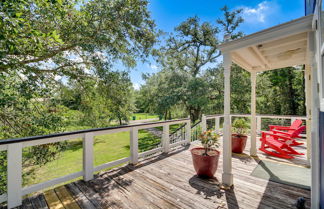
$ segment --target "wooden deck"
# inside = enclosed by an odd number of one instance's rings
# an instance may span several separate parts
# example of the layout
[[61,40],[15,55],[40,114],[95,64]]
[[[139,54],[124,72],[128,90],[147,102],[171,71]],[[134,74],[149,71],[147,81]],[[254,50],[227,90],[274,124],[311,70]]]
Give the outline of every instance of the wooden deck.
[[232,209],[237,208],[251,209],[256,208],[260,209],[267,208],[295,208],[294,204],[297,198],[302,196],[306,198],[307,208],[310,208],[310,191],[257,178],[250,175],[253,170],[257,165],[258,159],[247,156],[248,155],[233,156],[234,189],[224,189],[219,182],[221,178],[222,168],[222,160],[221,158],[215,179],[208,180],[198,178],[195,174],[192,164],[191,156],[188,147],[169,154],[170,155],[162,155],[141,162],[135,166],[128,165],[96,175],[94,180],[87,182],[80,180],[45,192],[25,199],[21,208],[28,209],[50,208],[57,209],[62,208],[75,209],[82,208],[86,209],[90,208],[134,208],[138,209],[149,208],[192,208],[196,209],[205,208],[215,209],[226,208]]

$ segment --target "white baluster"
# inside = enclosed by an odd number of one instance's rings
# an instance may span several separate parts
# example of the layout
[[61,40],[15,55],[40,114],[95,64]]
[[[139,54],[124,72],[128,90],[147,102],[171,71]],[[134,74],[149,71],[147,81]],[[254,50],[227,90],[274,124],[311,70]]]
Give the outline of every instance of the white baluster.
[[170,143],[169,128],[169,124],[165,124],[164,126],[163,124],[163,129],[162,142],[164,153],[168,153],[170,149]]
[[215,129],[216,133],[219,133],[220,131],[220,117],[216,117],[215,120]]
[[22,144],[20,143],[13,143],[15,144],[10,144],[8,145],[7,158],[7,192],[8,198],[7,202],[8,204],[8,208],[13,208],[21,205],[22,203]]
[[134,127],[133,127],[130,132],[130,144],[131,158],[130,163],[134,165],[138,163],[138,128]]
[[93,179],[94,178],[93,171],[94,167],[93,166],[93,162],[94,158],[93,153],[94,137],[93,133],[86,133],[83,139],[83,173],[84,171],[83,177],[84,181],[88,181]]
[[259,116],[256,117],[257,121],[257,133],[260,134],[261,134],[261,132],[262,118]]
[[202,118],[202,123],[201,121],[202,125],[202,132],[206,131],[207,129],[207,120],[205,115],[203,113]]
[[191,141],[191,127],[190,116],[189,119],[186,123],[186,124],[185,131],[186,129],[185,135],[186,133],[185,138],[186,142],[188,145]]
[[296,119],[295,117],[291,117],[291,126],[293,124]]

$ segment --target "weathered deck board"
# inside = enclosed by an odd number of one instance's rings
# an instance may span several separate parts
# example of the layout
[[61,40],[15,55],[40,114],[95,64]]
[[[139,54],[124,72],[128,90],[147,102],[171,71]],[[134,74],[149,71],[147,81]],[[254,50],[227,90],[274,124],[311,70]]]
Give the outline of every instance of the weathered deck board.
[[47,203],[49,208],[52,209],[64,209],[64,207],[62,203],[56,194],[54,190],[49,190],[44,193],[45,199]]
[[[61,199],[69,196],[69,203],[84,209],[105,208],[130,208],[134,209],[153,208],[184,208],[207,209],[236,208],[251,209],[256,208],[260,209],[267,208],[283,209],[294,208],[294,204],[297,198],[303,196],[306,198],[307,208],[310,208],[310,191],[257,178],[250,175],[259,162],[259,158],[254,158],[247,155],[233,155],[234,189],[223,190],[220,183],[222,170],[222,158],[220,158],[219,166],[216,175],[214,179],[202,179],[195,176],[189,149],[184,149],[173,153],[169,155],[159,156],[141,162],[135,166],[129,165],[96,175],[94,179],[88,182],[80,180],[69,184],[62,187],[51,190]],[[47,208],[48,202],[46,205],[44,194],[26,199],[22,208]],[[296,161],[288,162],[282,161],[279,163],[296,163]],[[262,158],[266,158],[266,156],[258,155]],[[303,159],[297,159],[303,163]],[[64,188],[63,195],[61,189]]]
[[39,194],[39,195],[34,196],[30,198],[29,199],[33,207],[33,208],[37,209],[35,208],[40,209],[48,209],[47,203],[43,194]]
[[97,207],[86,197],[74,183],[73,183],[66,185],[67,189],[68,189],[75,200],[80,206],[81,208],[86,209],[93,209],[100,208],[97,204]]
[[74,199],[64,186],[61,186],[57,188],[56,187],[55,191],[58,197],[64,206],[65,209],[80,209],[79,205],[76,203]]

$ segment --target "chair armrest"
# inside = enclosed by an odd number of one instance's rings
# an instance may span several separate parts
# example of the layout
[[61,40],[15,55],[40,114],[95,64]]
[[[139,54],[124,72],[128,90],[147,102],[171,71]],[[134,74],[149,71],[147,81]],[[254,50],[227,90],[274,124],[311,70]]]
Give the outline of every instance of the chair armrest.
[[269,129],[272,130],[274,129],[279,130],[297,130],[295,128],[291,128],[287,126],[283,126],[273,125],[269,125]]
[[279,135],[272,132],[264,132],[262,134],[264,133],[264,135],[268,135],[272,136],[276,138],[279,138],[287,140],[289,140],[293,139],[287,136]]
[[276,130],[272,130],[272,132],[275,134],[279,134],[284,135],[288,137],[292,136],[291,135],[290,133],[285,132]]

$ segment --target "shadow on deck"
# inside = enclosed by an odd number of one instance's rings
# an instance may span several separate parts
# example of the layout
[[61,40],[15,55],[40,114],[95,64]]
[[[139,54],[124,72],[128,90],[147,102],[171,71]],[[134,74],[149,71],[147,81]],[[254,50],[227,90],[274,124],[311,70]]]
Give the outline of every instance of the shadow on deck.
[[210,208],[214,209],[229,208],[231,209],[242,208],[250,209],[257,208],[261,209],[266,208],[295,208],[294,204],[297,198],[302,196],[306,198],[307,202],[307,207],[310,207],[310,191],[257,178],[250,175],[259,162],[248,156],[233,156],[234,188],[228,189],[224,189],[220,184],[222,169],[222,157],[220,160],[217,173],[214,179],[201,179],[196,176],[193,167],[190,152],[187,147],[166,155],[160,155],[141,162],[135,166],[128,165],[108,171],[97,174],[94,179],[88,182],[81,180],[53,189],[29,198],[25,199],[21,208],[80,208],[84,209],[93,208],[175,208]]

